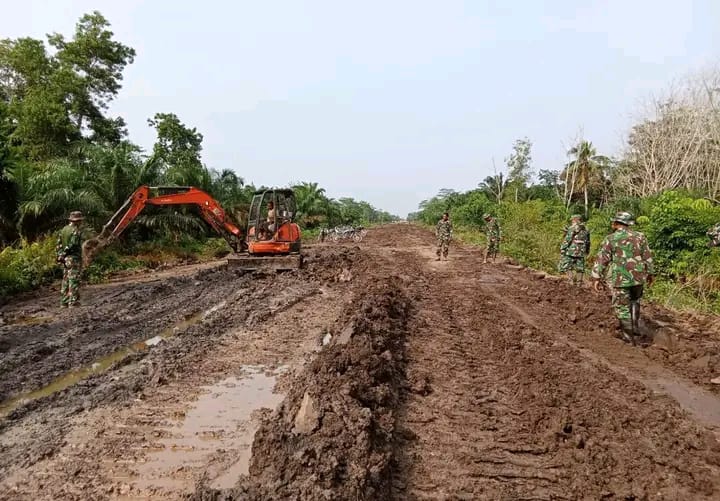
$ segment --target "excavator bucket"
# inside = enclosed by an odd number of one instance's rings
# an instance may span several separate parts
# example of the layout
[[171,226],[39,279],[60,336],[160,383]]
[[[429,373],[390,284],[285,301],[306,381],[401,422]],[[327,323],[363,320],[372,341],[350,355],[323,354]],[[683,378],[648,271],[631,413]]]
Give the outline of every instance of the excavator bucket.
[[296,270],[301,268],[303,260],[302,255],[296,254],[281,256],[256,256],[248,254],[232,254],[227,257],[228,265],[231,268],[243,271],[281,271]]

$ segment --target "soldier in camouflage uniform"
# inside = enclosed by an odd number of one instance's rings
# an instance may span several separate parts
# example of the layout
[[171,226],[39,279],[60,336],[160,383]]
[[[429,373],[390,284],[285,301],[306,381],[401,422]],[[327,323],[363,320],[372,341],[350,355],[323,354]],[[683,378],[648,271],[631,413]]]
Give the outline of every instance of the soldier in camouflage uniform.
[[720,222],[707,231],[706,235],[710,238],[710,242],[708,244],[709,247],[715,247],[720,246]]
[[651,285],[653,281],[653,257],[646,238],[642,233],[629,229],[630,225],[634,224],[632,215],[626,212],[619,212],[612,220],[613,233],[607,236],[600,247],[592,273],[594,289],[599,292],[602,286],[600,280],[608,274],[607,281],[612,290],[612,303],[625,339],[634,343],[634,336],[639,335],[639,326],[640,300],[643,294],[644,284]]
[[582,221],[582,217],[578,214],[571,215],[571,225],[565,229],[565,235],[560,250],[561,256],[558,270],[562,273],[567,273],[569,281],[575,285],[582,285],[585,268],[585,260],[590,248],[590,235]]
[[487,242],[485,250],[483,263],[487,263],[490,256],[494,263],[494,261],[499,249],[499,245],[501,238],[501,231],[497,220],[489,214],[485,213],[482,217],[486,224],[485,229],[487,240]]
[[63,266],[63,276],[61,288],[61,307],[74,307],[79,305],[79,292],[82,257],[82,238],[80,228],[80,223],[84,219],[82,213],[78,211],[72,211],[69,217],[69,224],[64,227],[59,233],[56,246],[57,262]]
[[446,211],[443,215],[441,219],[437,224],[436,230],[437,244],[437,248],[436,252],[438,261],[443,257],[447,260],[449,245],[452,238],[452,224],[449,219],[449,215]]

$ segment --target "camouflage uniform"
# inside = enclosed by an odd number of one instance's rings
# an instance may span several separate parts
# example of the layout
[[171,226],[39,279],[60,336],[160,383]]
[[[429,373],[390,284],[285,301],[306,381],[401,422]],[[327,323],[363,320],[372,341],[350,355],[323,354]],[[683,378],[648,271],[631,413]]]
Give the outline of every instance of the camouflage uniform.
[[495,217],[490,217],[486,222],[485,231],[487,239],[487,244],[486,248],[488,255],[494,256],[498,252],[501,233],[499,225]]
[[56,246],[57,261],[63,266],[63,276],[61,288],[61,306],[75,306],[79,300],[79,292],[82,258],[82,239],[79,226],[72,224],[68,224],[59,233]]
[[707,235],[711,240],[708,246],[715,247],[720,246],[720,222],[707,231]]
[[630,305],[632,301],[638,303],[643,293],[643,288],[649,277],[653,275],[653,259],[645,236],[641,233],[622,226],[605,238],[600,247],[592,273],[593,279],[600,280],[608,273],[608,284],[612,289],[612,302],[617,318],[622,321],[627,321],[631,319]]
[[452,223],[448,220],[441,219],[437,224],[436,230],[437,242],[437,247],[436,254],[439,260],[441,255],[446,258],[449,250],[449,246],[452,236]]
[[[561,256],[559,266],[559,271],[563,273],[573,274],[573,272],[580,275],[579,279],[582,281],[582,276],[585,271],[585,259],[590,249],[590,235],[583,222],[575,222],[565,229],[565,236],[560,248]],[[576,282],[575,277],[572,282]]]

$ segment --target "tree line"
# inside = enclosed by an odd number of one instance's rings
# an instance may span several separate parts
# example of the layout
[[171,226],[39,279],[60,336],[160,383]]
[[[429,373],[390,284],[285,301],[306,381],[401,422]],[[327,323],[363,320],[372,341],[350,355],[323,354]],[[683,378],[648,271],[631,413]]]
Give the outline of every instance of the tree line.
[[[139,185],[195,186],[210,193],[239,221],[244,218],[254,191],[261,188],[248,183],[233,170],[207,167],[201,160],[203,135],[196,129],[185,124],[174,113],[156,113],[147,122],[157,133],[152,151],[146,152],[128,139],[126,124],[122,117],[109,116],[108,106],[121,90],[124,69],[135,60],[136,50],[116,40],[108,21],[97,11],[80,17],[71,39],[54,32],[44,41],[27,37],[0,41],[0,244],[7,245],[22,239],[32,241],[64,224],[69,210],[82,210],[93,227],[99,228]],[[331,199],[317,183],[301,182],[293,185],[297,199],[297,220],[306,228],[344,224],[365,224],[395,220],[394,216],[367,203],[349,198]],[[151,208],[136,222],[145,238],[175,232],[204,233],[207,229],[202,221],[193,215],[191,209]]]
[[420,203],[418,211],[410,215],[410,219],[434,225],[445,211],[449,211],[461,235],[470,240],[483,241],[475,234],[483,227],[482,214],[488,212],[498,215],[504,228],[503,252],[517,258],[526,264],[552,271],[557,263],[559,246],[569,214],[579,213],[585,216],[593,236],[593,250],[609,231],[609,216],[616,211],[628,211],[636,215],[637,227],[646,233],[655,254],[662,280],[655,287],[655,293],[695,306],[711,305],[714,310],[720,312],[720,252],[708,247],[707,229],[720,221],[720,111],[717,106],[720,95],[720,69],[714,68],[677,82],[662,95],[648,99],[637,122],[627,132],[622,150],[615,156],[603,154],[587,138],[578,138],[567,151],[567,162],[554,168],[534,169],[532,157],[532,143],[526,136],[514,142],[501,170],[479,180],[476,188],[463,193],[445,187],[435,196]]

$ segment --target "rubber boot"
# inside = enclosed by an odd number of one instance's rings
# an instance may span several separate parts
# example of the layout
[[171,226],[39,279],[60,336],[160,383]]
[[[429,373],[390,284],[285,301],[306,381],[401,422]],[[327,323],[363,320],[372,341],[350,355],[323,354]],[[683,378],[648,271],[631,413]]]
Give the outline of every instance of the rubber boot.
[[639,324],[640,314],[640,305],[638,301],[631,301],[630,305],[632,324],[633,332],[636,337],[640,337],[641,333]]
[[628,319],[621,319],[619,320],[622,337],[623,340],[634,344],[633,327],[632,321]]

